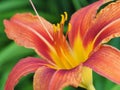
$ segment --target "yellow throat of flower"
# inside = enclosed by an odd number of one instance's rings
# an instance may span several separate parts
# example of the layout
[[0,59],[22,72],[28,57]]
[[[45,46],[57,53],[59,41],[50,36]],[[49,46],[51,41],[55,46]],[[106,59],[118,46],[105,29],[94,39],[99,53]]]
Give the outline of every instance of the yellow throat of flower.
[[69,69],[73,68],[77,66],[81,63],[85,61],[87,57],[85,54],[87,52],[83,52],[85,51],[83,47],[82,43],[79,38],[80,37],[76,37],[75,44],[74,42],[74,46],[72,49],[67,40],[67,35],[69,31],[70,31],[72,26],[71,26],[70,22],[68,25],[68,29],[65,36],[63,33],[65,20],[66,21],[68,17],[68,16],[66,12],[64,12],[64,15],[61,15],[62,18],[60,23],[56,24],[58,25],[53,24],[54,34],[53,32],[54,44],[53,43],[54,50],[50,50],[50,55],[55,63],[56,65],[56,67],[54,68],[59,69]]

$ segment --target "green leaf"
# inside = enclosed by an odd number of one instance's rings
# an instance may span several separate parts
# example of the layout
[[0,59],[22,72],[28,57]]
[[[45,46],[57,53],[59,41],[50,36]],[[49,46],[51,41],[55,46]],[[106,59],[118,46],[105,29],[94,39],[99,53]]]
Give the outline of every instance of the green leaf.
[[80,0],[72,0],[74,6],[76,10],[77,10],[81,8]]
[[78,90],[72,87],[68,86],[69,87],[66,87],[62,90]]
[[7,68],[7,71],[6,69],[4,73],[0,73],[0,90],[4,90],[4,86],[9,73],[10,69],[10,68],[11,67]]
[[93,82],[95,86],[96,90],[104,90],[105,83],[106,79],[103,77],[94,72],[93,73]]
[[87,6],[89,4],[87,0],[79,0],[82,7]]
[[1,1],[0,6],[0,12],[4,12],[10,10],[20,7],[22,8],[23,6],[27,6],[25,5],[30,3],[29,2],[28,0],[11,0],[7,1]]
[[116,83],[111,82],[113,81],[107,80],[105,82],[105,88],[104,86],[105,90],[109,90],[116,85],[114,84]]
[[78,88],[73,87],[71,86],[67,86],[69,87],[66,87],[62,90],[86,90],[86,89],[78,87]]
[[115,85],[112,89],[108,89],[111,90],[120,90],[120,85]]
[[0,52],[0,66],[6,62],[11,61],[14,59],[16,59],[16,61],[19,57],[28,56],[26,55],[31,55],[35,54],[33,50],[24,48],[25,47],[18,46],[14,43],[12,43],[9,45],[4,49]]

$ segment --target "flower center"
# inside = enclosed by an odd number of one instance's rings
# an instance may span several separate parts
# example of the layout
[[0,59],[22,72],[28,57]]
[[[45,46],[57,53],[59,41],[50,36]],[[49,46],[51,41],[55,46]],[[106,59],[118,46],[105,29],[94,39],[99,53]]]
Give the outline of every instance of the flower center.
[[54,52],[53,49],[50,53],[51,56],[56,65],[56,68],[59,69],[70,69],[75,67],[80,64],[80,62],[78,58],[78,56],[77,58],[74,52],[70,46],[67,40],[67,36],[68,32],[71,30],[71,26],[70,22],[68,25],[68,29],[66,35],[63,34],[64,26],[64,24],[67,19],[67,14],[65,11],[63,16],[62,14],[61,16],[62,18],[60,23],[56,25],[55,24],[53,25],[54,31],[53,35],[54,41],[52,42],[54,42],[53,46],[54,48]]

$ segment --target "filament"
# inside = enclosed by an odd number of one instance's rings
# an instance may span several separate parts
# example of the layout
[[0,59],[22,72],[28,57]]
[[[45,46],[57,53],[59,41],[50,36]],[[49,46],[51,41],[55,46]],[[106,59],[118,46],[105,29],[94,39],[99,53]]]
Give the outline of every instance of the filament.
[[42,25],[51,39],[53,42],[53,37],[52,36],[49,32],[44,23],[41,19],[32,1],[33,0],[29,0],[29,1],[31,4],[36,14]]

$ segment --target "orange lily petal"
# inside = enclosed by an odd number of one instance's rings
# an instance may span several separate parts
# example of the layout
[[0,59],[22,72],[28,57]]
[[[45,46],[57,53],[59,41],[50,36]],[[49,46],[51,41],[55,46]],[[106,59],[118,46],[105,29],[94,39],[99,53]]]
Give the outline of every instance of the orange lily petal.
[[96,36],[96,39],[94,44],[94,48],[95,47],[101,43],[103,43],[108,42],[111,38],[118,37],[120,36],[120,19],[118,19],[114,21],[101,30],[101,34],[100,32],[98,36]]
[[10,74],[8,78],[5,86],[5,90],[14,90],[15,85],[16,85],[21,77],[27,75],[27,74],[35,72],[39,67],[46,64],[44,61],[37,58],[27,57],[29,58],[25,58],[19,61],[13,69]]
[[94,3],[79,10],[74,14],[72,16],[70,22],[72,26],[72,28],[70,32],[69,33],[69,38],[70,42],[72,45],[73,46],[74,41],[77,35],[75,35],[80,33],[80,38],[84,39],[83,38],[84,36],[87,31],[91,26],[94,22],[94,19],[96,15],[97,11],[97,10],[102,3],[101,1],[98,1]]
[[44,67],[40,67],[35,73],[34,78],[34,82],[33,80],[34,86],[33,85],[34,89],[35,90],[50,90],[48,89],[49,83],[52,77],[55,72],[55,70],[53,69],[48,68],[43,66]]
[[102,29],[111,23],[119,18],[120,18],[120,13],[119,15],[120,9],[120,1],[118,0],[115,2],[113,2],[108,5],[99,12],[96,16],[96,20],[94,21],[95,23],[87,32],[84,38],[84,42],[83,42],[85,46],[89,45],[89,43],[93,41],[97,35],[101,32]]
[[119,73],[120,69],[120,51],[116,49],[113,47],[106,45],[105,46],[101,46],[100,49],[99,49],[90,56],[89,59],[83,64],[91,68],[96,72],[101,75],[109,79],[118,84],[120,84],[120,71]]
[[38,54],[44,58],[46,58],[50,60],[51,60],[51,58],[48,52],[49,52],[50,48],[52,48],[52,45],[51,44],[53,43],[50,37],[46,31],[45,29],[47,29],[50,35],[52,36],[52,33],[53,29],[52,24],[51,24],[47,21],[41,17],[38,17],[42,20],[40,21],[37,16],[33,16],[33,15],[29,13],[25,13],[23,14],[17,14],[10,19],[10,21],[6,20],[4,20],[5,27],[5,31],[8,37],[11,39],[15,40],[17,44],[24,46],[28,48],[32,48],[36,50]]
[[100,1],[104,1],[105,3],[113,0],[98,0]]
[[76,87],[78,87],[80,85],[81,79],[81,70],[82,66],[81,65],[73,69],[69,70],[59,70],[55,71],[54,69],[51,69],[47,67],[41,67],[35,72],[34,81],[34,90],[62,90],[65,86],[69,86],[70,85]]

